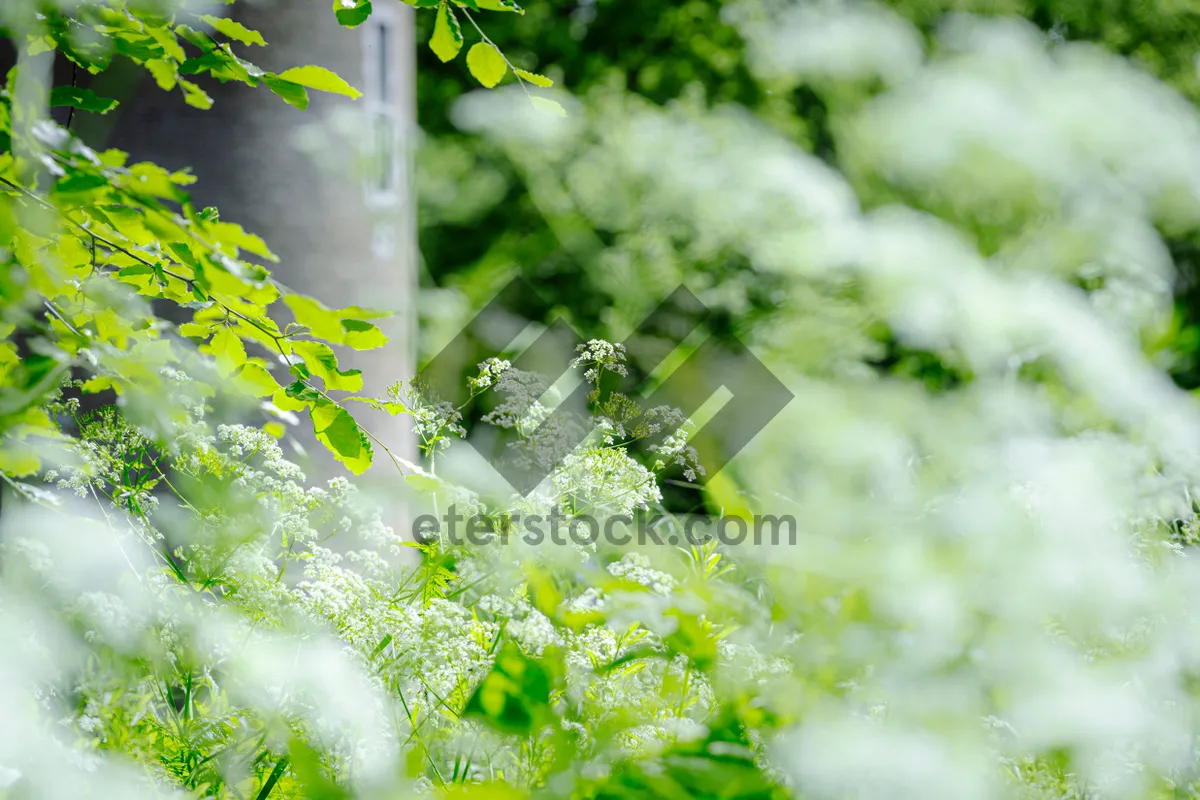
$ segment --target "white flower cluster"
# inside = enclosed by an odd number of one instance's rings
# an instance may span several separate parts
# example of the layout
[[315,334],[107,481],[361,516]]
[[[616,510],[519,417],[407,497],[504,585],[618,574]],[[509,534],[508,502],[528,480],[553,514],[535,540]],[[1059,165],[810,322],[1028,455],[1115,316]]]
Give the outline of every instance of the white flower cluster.
[[447,446],[449,435],[464,436],[466,432],[461,423],[463,414],[450,402],[436,397],[430,387],[418,378],[405,383],[397,383],[389,386],[387,392],[391,401],[402,404],[406,410],[425,454],[429,455]]
[[610,574],[615,576],[644,586],[660,596],[668,596],[677,586],[677,582],[674,577],[651,567],[649,559],[642,553],[631,552],[626,554],[618,561],[609,564],[607,568]]
[[510,367],[497,375],[494,386],[495,390],[506,396],[499,405],[483,417],[483,421],[501,428],[516,429],[522,432],[530,431],[538,426],[546,416],[547,412],[539,400],[548,390],[548,382],[541,376],[532,372],[514,369]]
[[655,475],[621,449],[589,449],[574,452],[567,456],[560,467],[552,476],[552,480],[560,495],[572,497],[575,513],[630,515],[637,509],[645,509],[660,501],[662,496]]
[[571,362],[572,367],[587,367],[584,373],[584,381],[594,384],[598,382],[602,373],[606,371],[622,376],[627,375],[625,346],[598,339],[593,339],[577,347],[577,355]]
[[515,596],[511,599],[505,599],[491,593],[482,597],[477,603],[477,608],[491,614],[502,621],[505,634],[510,636],[527,652],[535,656],[541,656],[547,646],[562,646],[563,640],[558,630],[550,619],[531,605],[525,596]]
[[305,476],[298,466],[286,460],[276,439],[264,430],[244,425],[218,425],[217,430],[217,438],[220,443],[224,444],[228,454],[237,460],[247,463],[256,457],[263,468],[280,480],[288,480],[300,483],[305,482]]
[[689,444],[689,431],[680,428],[665,437],[661,443],[650,445],[650,450],[658,457],[655,462],[653,468],[656,472],[673,465],[682,467],[685,478],[690,481],[695,481],[699,477],[706,475],[706,470],[700,462],[697,450]]
[[509,361],[496,358],[489,358],[478,365],[478,375],[468,379],[468,386],[472,394],[476,394],[493,386],[502,375],[513,367]]

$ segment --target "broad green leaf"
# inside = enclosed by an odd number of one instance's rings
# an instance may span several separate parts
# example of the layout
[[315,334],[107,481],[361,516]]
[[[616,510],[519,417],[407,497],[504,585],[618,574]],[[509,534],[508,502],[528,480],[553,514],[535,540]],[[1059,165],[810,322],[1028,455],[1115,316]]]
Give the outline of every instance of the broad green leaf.
[[280,73],[275,77],[309,88],[347,96],[353,99],[360,97],[361,93],[336,74],[322,67],[310,65],[292,68]]
[[286,389],[281,388],[272,395],[272,402],[280,411],[302,411],[308,408],[312,404],[309,401],[291,396]]
[[38,472],[42,466],[32,445],[16,442],[6,442],[0,449],[0,472],[10,477],[25,477]]
[[0,392],[0,417],[17,415],[38,403],[45,393],[58,384],[64,374],[69,368],[68,360],[61,352],[50,355],[30,355],[22,358],[17,368],[6,379],[5,391]]
[[300,789],[294,796],[308,798],[312,800],[351,800],[352,796],[349,791],[326,776],[319,754],[298,738],[293,737],[289,744],[289,749],[292,766]]
[[55,183],[54,192],[60,195],[70,195],[90,193],[102,188],[110,187],[110,181],[102,175],[79,171],[72,171]]
[[265,75],[262,80],[271,91],[290,105],[301,110],[306,109],[309,101],[307,93],[304,87],[290,81],[284,80],[272,75]]
[[357,350],[368,350],[383,346],[388,342],[388,338],[377,326],[361,320],[351,319],[342,319],[341,325],[344,331],[343,341],[345,345]]
[[175,32],[189,42],[197,47],[202,53],[208,53],[216,47],[215,41],[206,33],[197,30],[187,25],[180,25],[175,28]]
[[148,26],[147,33],[163,48],[165,55],[178,62],[186,61],[186,53],[178,41],[178,36],[174,31],[167,27]]
[[111,377],[105,376],[95,376],[84,382],[80,388],[86,393],[98,393],[107,390],[112,390],[120,394],[120,388],[119,383],[115,382]]
[[530,98],[531,102],[538,110],[553,116],[562,117],[566,117],[568,112],[557,102],[547,98],[534,96]]
[[217,361],[218,371],[223,377],[227,377],[246,362],[246,354],[244,345],[232,328],[223,327],[212,337],[210,348]]
[[211,325],[202,324],[193,322],[189,322],[179,325],[178,332],[181,336],[189,338],[195,338],[200,337],[207,338],[210,334],[212,330]]
[[557,716],[551,704],[551,695],[563,680],[563,665],[561,655],[552,647],[546,648],[542,657],[536,659],[526,655],[512,641],[506,641],[498,651],[491,671],[478,686],[464,708],[464,716],[478,718],[499,732],[511,735],[528,736],[547,726],[555,724]]
[[[279,260],[260,237],[246,231],[239,224],[217,221],[212,221],[206,227],[205,232],[214,242],[221,249],[228,255],[237,255],[239,251],[244,250],[274,262]],[[213,259],[213,263],[228,271],[241,271],[245,276],[244,265],[221,259]]]
[[520,14],[524,14],[524,10],[516,3],[511,0],[475,0],[478,7],[483,10],[490,11],[514,12]]
[[292,311],[297,323],[308,328],[314,337],[339,344],[342,336],[342,312],[331,309],[314,299],[300,295],[289,294],[283,298],[284,302]]
[[114,99],[100,96],[90,89],[68,86],[60,86],[52,89],[50,96],[50,105],[54,107],[71,107],[90,112],[104,114],[118,106],[118,101]]
[[31,35],[28,42],[27,53],[30,56],[35,56],[55,49],[55,42],[50,36],[40,36],[34,37]]
[[302,358],[311,374],[322,379],[327,389],[355,392],[362,390],[361,370],[339,370],[336,356],[330,347],[320,342],[297,341],[292,343],[293,351]]
[[364,321],[359,317],[378,318],[386,315],[386,313],[353,306],[338,310],[328,308],[315,299],[299,295],[288,295],[283,298],[285,303],[292,311],[297,323],[307,329],[313,337],[334,344],[343,344],[358,350],[374,349],[386,343],[389,339],[373,324]]
[[479,42],[472,46],[467,55],[467,65],[472,75],[483,85],[488,88],[495,87],[507,72],[507,64],[499,50],[487,42]]
[[405,482],[416,489],[416,490],[431,496],[436,496],[445,493],[446,487],[444,483],[439,479],[433,476],[419,473],[412,473],[405,476]]
[[403,413],[407,413],[408,409],[403,403],[392,401],[385,401],[374,398],[362,397],[347,397],[343,400],[365,403],[375,410],[384,411],[393,416]]
[[371,465],[373,452],[369,441],[348,411],[329,401],[321,400],[312,408],[311,412],[316,438],[341,462],[354,474],[361,474]]
[[145,68],[151,73],[160,89],[167,91],[174,89],[178,80],[178,69],[177,64],[171,61],[155,59],[144,63]]
[[553,81],[545,76],[514,67],[515,74],[521,78],[537,86],[545,88],[553,86]]
[[707,670],[717,661],[717,641],[705,626],[701,618],[678,609],[669,609],[664,612],[664,617],[674,617],[678,623],[674,632],[664,638],[664,644],[672,650],[687,656],[693,665],[701,671]]
[[370,16],[373,10],[371,0],[334,0],[333,9],[338,23],[345,27],[354,28],[366,21]]
[[215,17],[210,15],[201,15],[200,19],[212,26],[215,30],[229,38],[247,45],[254,45],[265,46],[266,42],[258,31],[251,30],[237,22],[229,19]]
[[463,39],[459,24],[450,5],[444,0],[438,6],[433,33],[429,42],[430,48],[441,61],[446,62],[454,59],[462,49]]
[[197,85],[189,81],[180,79],[179,86],[183,89],[186,103],[191,106],[204,110],[210,109],[213,103],[212,98]]
[[267,397],[272,395],[281,388],[279,384],[267,369],[259,364],[247,361],[237,372],[235,376],[242,385],[252,394],[256,397]]

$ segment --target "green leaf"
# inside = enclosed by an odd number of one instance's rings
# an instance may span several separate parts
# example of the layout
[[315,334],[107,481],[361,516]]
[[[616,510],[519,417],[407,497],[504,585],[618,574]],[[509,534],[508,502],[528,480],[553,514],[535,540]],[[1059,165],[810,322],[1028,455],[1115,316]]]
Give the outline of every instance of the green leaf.
[[50,96],[50,105],[54,107],[71,107],[90,112],[105,114],[118,106],[118,101],[114,99],[100,96],[90,89],[68,86],[61,86],[52,88]]
[[136,264],[122,268],[117,273],[120,278],[144,275],[154,274],[155,270],[153,266],[144,264]]
[[[224,245],[237,251],[244,250],[274,262],[279,260],[260,237],[246,231],[239,224],[216,221],[211,223],[208,232],[220,245]],[[227,269],[229,265],[223,262],[214,262]]]
[[222,327],[212,338],[210,345],[211,351],[216,358],[218,371],[223,377],[227,377],[246,362],[246,353],[244,345],[232,328]]
[[677,609],[669,609],[664,612],[664,617],[677,619],[677,626],[674,632],[664,638],[664,643],[672,650],[687,656],[691,663],[699,670],[708,670],[716,661],[718,653],[716,640],[706,628],[701,619],[696,616]]
[[475,0],[478,7],[483,10],[490,11],[512,12],[520,14],[524,14],[524,10],[516,3],[511,0]]
[[204,110],[210,109],[213,103],[212,98],[198,86],[192,82],[180,79],[178,83],[185,95],[185,102],[189,105]]
[[84,393],[97,393],[108,390],[119,391],[119,386],[111,377],[105,376],[94,376],[83,383],[80,388]]
[[472,46],[467,55],[467,65],[472,75],[483,85],[488,88],[495,87],[507,72],[507,64],[499,50],[487,42],[479,42]]
[[354,0],[350,6],[345,5],[343,0],[334,0],[333,5],[335,16],[339,24],[345,27],[354,28],[366,21],[370,16],[373,10],[371,0]]
[[312,375],[319,377],[323,380],[327,389],[356,392],[362,389],[361,370],[339,370],[336,356],[329,346],[319,342],[298,341],[292,343],[293,351],[302,358]]
[[492,670],[479,685],[464,709],[464,716],[480,718],[492,728],[504,734],[527,736],[546,726],[555,724],[556,715],[551,704],[551,695],[563,679],[563,666],[561,655],[552,648],[546,648],[542,658],[534,659],[524,654],[517,645],[508,640],[498,651]]
[[388,342],[388,338],[377,326],[361,320],[349,319],[342,319],[341,324],[344,331],[344,344],[356,350],[368,350],[383,346]]
[[340,312],[327,307],[315,299],[300,295],[289,294],[282,299],[292,312],[298,324],[307,327],[314,337],[338,343],[341,335],[341,322],[342,318]]
[[184,337],[193,338],[199,337],[206,338],[211,334],[212,330],[211,325],[192,322],[180,324],[178,331],[179,335]]
[[106,187],[111,184],[105,176],[92,173],[72,171],[55,183],[54,191],[58,194],[75,194],[91,192],[102,187]]
[[373,324],[363,321],[360,317],[375,318],[384,317],[386,313],[353,306],[338,310],[328,308],[315,299],[299,295],[288,295],[283,298],[285,303],[292,311],[298,325],[308,329],[313,337],[334,344],[343,344],[358,350],[366,350],[381,346],[389,339]]
[[281,388],[276,380],[266,368],[253,362],[247,362],[234,374],[238,381],[249,393],[256,397],[264,397],[271,396]]
[[145,62],[144,66],[151,74],[160,89],[167,91],[173,90],[178,81],[178,71],[177,64],[173,61],[156,59]]
[[311,412],[316,438],[342,463],[354,474],[361,474],[371,465],[373,454],[370,442],[350,414],[344,409],[334,403],[322,400],[313,407]]
[[352,401],[365,403],[372,408],[379,411],[383,411],[393,416],[408,412],[407,408],[403,403],[392,401],[387,401],[374,398],[364,397],[355,397],[354,396],[344,398],[345,401]]
[[313,800],[350,800],[351,795],[347,790],[331,780],[324,773],[319,754],[298,738],[293,737],[290,741],[289,748],[293,771],[302,790],[298,795]]
[[308,88],[347,96],[353,99],[360,97],[361,93],[335,73],[322,67],[310,65],[306,66],[291,68],[275,76],[279,79],[291,82]]
[[282,776],[289,762],[289,757],[285,756],[278,761],[256,796],[254,800],[267,800],[275,786]]
[[462,49],[463,39],[459,24],[450,5],[444,0],[438,6],[433,33],[429,42],[430,48],[441,61],[446,62],[454,59]]
[[266,42],[259,32],[249,29],[237,22],[229,19],[215,17],[210,15],[201,15],[200,19],[212,26],[215,30],[229,38],[247,45],[254,45],[265,46]]
[[515,74],[526,81],[540,87],[547,88],[553,86],[553,81],[545,76],[514,67]]
[[270,75],[265,75],[262,80],[270,90],[290,105],[301,110],[307,109],[309,100],[306,90],[298,84]]
[[300,411],[304,410],[316,402],[316,399],[310,399],[306,397],[296,397],[291,394],[289,385],[288,389],[281,389],[276,391],[272,396],[271,402],[281,411]]
[[566,117],[568,112],[557,102],[547,98],[534,96],[530,98],[531,103],[540,111],[553,116],[562,117]]
[[30,445],[22,443],[12,443],[0,448],[0,472],[10,477],[25,477],[37,473],[42,466],[34,448]]

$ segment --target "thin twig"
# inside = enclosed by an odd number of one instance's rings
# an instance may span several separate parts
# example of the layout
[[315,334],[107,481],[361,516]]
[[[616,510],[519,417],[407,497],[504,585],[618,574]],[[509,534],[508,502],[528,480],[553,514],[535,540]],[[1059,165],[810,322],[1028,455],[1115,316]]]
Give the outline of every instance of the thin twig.
[[[78,65],[72,62],[72,74],[71,87],[75,88],[77,84],[78,69]],[[68,115],[67,121],[65,126],[67,130],[70,130],[75,110],[75,106],[71,106]]]

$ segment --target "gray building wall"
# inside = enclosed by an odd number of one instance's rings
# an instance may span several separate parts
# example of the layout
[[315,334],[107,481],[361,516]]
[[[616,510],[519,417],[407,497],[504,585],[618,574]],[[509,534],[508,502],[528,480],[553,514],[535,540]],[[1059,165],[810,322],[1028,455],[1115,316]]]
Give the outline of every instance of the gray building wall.
[[[415,133],[415,96],[412,9],[398,3],[379,2],[371,21],[352,31],[338,25],[327,3],[247,0],[221,11],[263,34],[267,48],[233,45],[236,52],[266,70],[280,72],[294,66],[313,64],[330,68],[366,94],[357,100],[310,90],[310,105],[305,112],[291,107],[265,89],[207,81],[203,85],[215,101],[211,110],[188,108],[179,92],[166,93],[138,72],[110,76],[107,90],[95,83],[96,90],[115,96],[119,87],[138,77],[134,90],[111,115],[80,120],[79,132],[89,144],[127,149],[134,160],[150,160],[172,170],[190,165],[199,179],[190,189],[198,206],[216,205],[222,217],[262,236],[281,261],[271,269],[283,283],[332,307],[355,305],[397,312],[393,318],[377,322],[392,339],[384,349],[362,353],[340,349],[342,364],[363,369],[366,392],[381,394],[389,383],[412,376],[415,350],[416,236],[404,143]],[[407,421],[363,409],[355,415],[396,453],[414,460],[415,444]],[[381,114],[391,116],[396,148],[390,175],[364,169],[361,147],[369,144]],[[299,439],[317,460],[306,467],[315,478],[342,473],[306,430]],[[389,483],[399,477],[379,448],[370,476]]]

